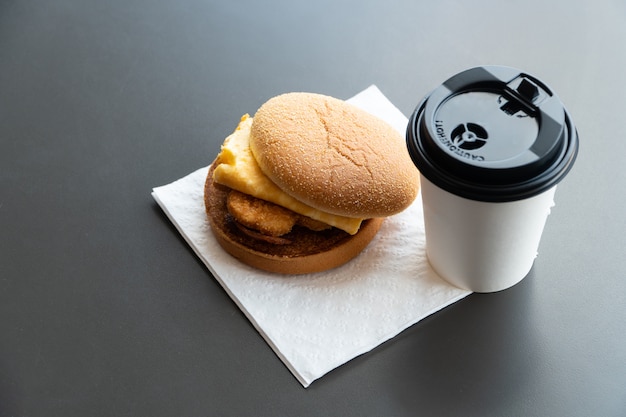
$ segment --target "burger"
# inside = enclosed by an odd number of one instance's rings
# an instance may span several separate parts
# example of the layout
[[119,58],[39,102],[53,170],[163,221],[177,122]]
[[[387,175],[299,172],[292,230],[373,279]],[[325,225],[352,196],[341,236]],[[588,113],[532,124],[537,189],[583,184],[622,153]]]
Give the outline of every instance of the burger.
[[403,211],[415,200],[419,187],[418,172],[411,160],[400,133],[380,119],[344,101],[324,95],[311,93],[286,93],[270,99],[260,107],[254,116],[244,115],[233,133],[225,139],[220,152],[210,166],[204,188],[204,202],[211,231],[224,250],[245,264],[267,271],[286,274],[298,274],[324,271],[342,265],[357,256],[373,239],[385,218]]

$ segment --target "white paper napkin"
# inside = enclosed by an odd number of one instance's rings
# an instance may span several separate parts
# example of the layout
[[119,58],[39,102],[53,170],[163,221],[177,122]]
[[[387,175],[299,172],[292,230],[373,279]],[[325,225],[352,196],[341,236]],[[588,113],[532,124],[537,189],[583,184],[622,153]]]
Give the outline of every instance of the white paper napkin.
[[[275,352],[304,387],[333,369],[370,350],[431,314],[470,294],[443,281],[431,268],[426,258],[421,196],[404,212],[386,219],[376,237],[359,256],[344,266],[322,273],[294,276],[287,276],[263,272],[242,264],[223,251],[211,234],[204,210],[203,189],[208,167],[204,167],[168,185],[154,188],[152,195],[185,239]],[[371,86],[348,101],[384,119],[404,135],[408,119],[375,87]]]

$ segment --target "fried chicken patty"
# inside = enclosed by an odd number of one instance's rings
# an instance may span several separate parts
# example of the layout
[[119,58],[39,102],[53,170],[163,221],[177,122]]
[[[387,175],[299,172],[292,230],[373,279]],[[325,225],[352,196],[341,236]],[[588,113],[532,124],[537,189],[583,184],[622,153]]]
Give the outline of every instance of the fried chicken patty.
[[265,235],[277,237],[289,233],[296,224],[310,229],[316,231],[324,230],[330,227],[326,224],[305,216],[300,215],[290,210],[277,205],[231,189],[228,195],[227,200],[227,207],[228,211],[238,223],[246,227],[257,231]]

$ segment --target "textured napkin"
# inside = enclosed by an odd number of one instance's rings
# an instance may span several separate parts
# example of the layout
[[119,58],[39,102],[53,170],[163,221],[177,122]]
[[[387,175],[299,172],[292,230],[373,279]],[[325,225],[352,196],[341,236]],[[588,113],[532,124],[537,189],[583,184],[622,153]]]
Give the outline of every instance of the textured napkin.
[[[308,275],[286,276],[263,272],[242,264],[224,252],[212,236],[205,216],[203,198],[203,186],[208,170],[206,166],[170,184],[154,188],[152,195],[185,239],[275,352],[304,387],[333,369],[370,350],[422,319],[471,293],[447,284],[431,268],[426,258],[421,195],[406,211],[385,220],[379,232],[366,249],[355,259],[343,266],[330,271]],[[348,101],[385,120],[403,134],[408,120],[375,86],[371,86]]]

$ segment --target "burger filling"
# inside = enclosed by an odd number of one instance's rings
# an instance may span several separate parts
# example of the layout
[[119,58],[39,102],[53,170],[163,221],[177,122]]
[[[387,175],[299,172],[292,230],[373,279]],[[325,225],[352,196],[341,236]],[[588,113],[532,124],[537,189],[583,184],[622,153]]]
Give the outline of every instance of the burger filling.
[[[347,217],[325,212],[309,206],[285,193],[264,174],[255,159],[250,149],[249,143],[252,120],[248,115],[244,115],[235,131],[223,143],[221,151],[216,160],[217,165],[214,171],[213,180],[218,183],[249,197],[244,203],[242,196],[233,197],[235,201],[231,210],[231,214],[242,226],[257,231],[267,236],[282,236],[281,232],[296,225],[300,225],[315,230],[321,228],[335,227],[353,235],[357,233],[360,227],[362,219]],[[259,217],[265,219],[260,227]],[[279,207],[283,210],[267,207]],[[259,212],[263,214],[249,214]]]
[[227,209],[241,231],[251,237],[271,243],[282,245],[292,243],[289,239],[280,237],[289,233],[296,225],[304,227],[314,231],[328,230],[331,226],[272,203],[240,192],[232,189],[227,196]]

